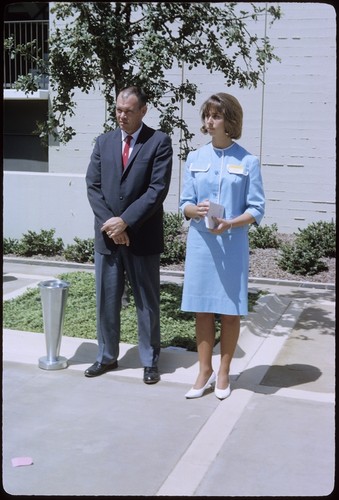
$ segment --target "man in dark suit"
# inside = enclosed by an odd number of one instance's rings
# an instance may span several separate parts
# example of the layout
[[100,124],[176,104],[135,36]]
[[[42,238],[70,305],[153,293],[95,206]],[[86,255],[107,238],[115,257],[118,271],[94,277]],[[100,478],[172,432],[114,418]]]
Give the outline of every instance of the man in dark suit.
[[[147,99],[143,90],[136,87],[129,87],[119,93],[116,104],[116,115],[119,126],[116,130],[100,135],[97,139],[89,164],[86,177],[88,198],[95,217],[95,259],[98,349],[97,361],[84,372],[87,377],[94,377],[115,369],[118,365],[120,333],[120,313],[126,275],[131,286],[136,305],[138,322],[139,357],[144,368],[143,381],[152,385],[160,380],[158,361],[160,350],[160,254],[164,249],[163,220],[163,204],[169,189],[172,167],[172,147],[170,137],[145,125],[142,120],[147,111]],[[129,151],[125,151],[126,141],[130,142]],[[123,167],[123,155],[128,163]]]

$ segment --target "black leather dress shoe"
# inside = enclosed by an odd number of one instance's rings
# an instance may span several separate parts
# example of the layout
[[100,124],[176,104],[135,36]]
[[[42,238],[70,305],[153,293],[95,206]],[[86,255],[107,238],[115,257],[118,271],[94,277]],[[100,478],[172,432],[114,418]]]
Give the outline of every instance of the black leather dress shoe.
[[108,364],[104,364],[97,362],[96,362],[84,372],[85,376],[88,377],[95,377],[118,368],[118,363],[116,360],[115,362]]
[[160,375],[157,367],[145,367],[144,370],[144,374],[143,381],[147,384],[153,384],[157,383],[160,379]]

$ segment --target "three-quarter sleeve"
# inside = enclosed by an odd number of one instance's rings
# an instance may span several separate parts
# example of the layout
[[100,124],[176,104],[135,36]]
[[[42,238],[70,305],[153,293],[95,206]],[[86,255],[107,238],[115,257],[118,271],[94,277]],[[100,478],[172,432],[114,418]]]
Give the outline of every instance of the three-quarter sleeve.
[[184,210],[187,205],[197,205],[197,194],[195,178],[190,169],[191,159],[192,155],[189,154],[185,163],[184,171],[183,186],[182,192],[180,198],[179,209],[185,217]]
[[249,178],[248,187],[246,195],[246,209],[245,211],[253,216],[257,224],[259,224],[263,218],[265,210],[265,198],[261,170],[259,161],[257,157],[253,156],[251,158],[251,163],[249,166]]

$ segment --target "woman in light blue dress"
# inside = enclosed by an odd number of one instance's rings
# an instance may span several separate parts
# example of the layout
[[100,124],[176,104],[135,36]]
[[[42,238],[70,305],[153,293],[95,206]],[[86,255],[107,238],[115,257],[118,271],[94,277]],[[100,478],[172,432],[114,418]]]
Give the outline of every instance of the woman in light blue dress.
[[[196,334],[199,364],[199,373],[195,384],[186,395],[186,399],[201,397],[207,388],[215,385],[215,394],[220,400],[230,395],[229,370],[240,332],[240,315],[248,315],[248,288],[249,254],[248,232],[249,224],[260,223],[264,215],[265,201],[259,160],[232,140],[241,137],[243,112],[237,99],[227,93],[218,93],[210,97],[201,107],[202,132],[211,136],[212,141],[189,154],[186,161],[182,194],[180,200],[180,209],[185,217],[191,221],[188,233],[182,303],[181,310],[196,312]],[[212,368],[212,355],[215,339],[215,314],[220,315],[221,321],[220,349],[221,353],[220,366],[217,377]]]

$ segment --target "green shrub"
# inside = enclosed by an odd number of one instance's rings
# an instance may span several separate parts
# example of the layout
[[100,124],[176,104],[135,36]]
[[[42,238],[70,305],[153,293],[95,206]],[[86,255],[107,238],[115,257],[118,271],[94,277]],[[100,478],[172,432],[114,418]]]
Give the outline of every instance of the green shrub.
[[288,243],[281,245],[281,256],[278,260],[278,266],[287,271],[293,274],[308,275],[314,275],[329,268],[326,263],[320,260],[318,249],[314,248],[304,241],[299,240],[292,244]]
[[58,255],[62,254],[64,246],[61,238],[54,239],[55,229],[49,230],[41,230],[40,234],[33,231],[29,231],[25,234],[19,242],[17,246],[17,254],[23,256],[42,255],[49,256],[54,255]]
[[185,259],[186,243],[186,235],[183,226],[184,219],[181,214],[169,213],[164,213],[164,251],[161,255],[161,264],[164,265],[181,263]]
[[251,225],[249,231],[249,243],[251,249],[260,248],[279,248],[280,242],[277,236],[277,230],[278,232],[277,224],[273,223],[271,226],[265,225],[262,226],[258,225]]
[[321,260],[324,257],[335,257],[336,253],[336,231],[334,222],[328,222],[320,221],[318,222],[309,224],[304,230],[298,229],[299,233],[296,233],[294,244],[286,244],[281,246],[281,256],[278,262],[279,267],[293,274],[310,275],[314,275],[321,271],[328,270],[327,264]]
[[3,241],[3,252],[5,255],[8,254],[17,254],[19,246],[19,240],[10,238],[4,238]]
[[304,230],[299,229],[299,234],[297,234],[297,242],[303,242],[317,251],[320,258],[323,257],[336,257],[336,227],[334,222],[319,221],[319,222],[309,224]]
[[85,263],[89,262],[94,263],[94,238],[85,239],[81,239],[77,237],[74,238],[75,244],[67,245],[67,246],[64,252],[64,256],[66,260],[74,262]]

